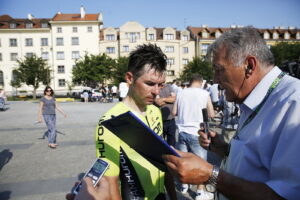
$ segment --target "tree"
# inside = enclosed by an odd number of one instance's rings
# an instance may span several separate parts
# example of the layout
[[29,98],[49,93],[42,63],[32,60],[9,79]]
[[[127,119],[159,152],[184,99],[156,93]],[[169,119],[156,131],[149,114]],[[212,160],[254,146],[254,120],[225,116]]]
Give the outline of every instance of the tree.
[[36,99],[36,91],[40,84],[41,82],[45,85],[49,85],[50,83],[50,72],[51,72],[50,68],[44,59],[35,55],[32,56],[28,57],[27,57],[23,60],[17,60],[17,62],[19,66],[15,71],[17,75],[15,80],[13,84],[18,84],[24,83],[29,86],[33,86],[33,99]]
[[275,60],[275,65],[280,66],[285,62],[290,61],[300,60],[300,43],[295,43],[281,42],[271,47],[271,50],[274,56]]
[[194,57],[192,61],[187,64],[180,75],[180,79],[183,81],[189,81],[193,74],[198,74],[202,75],[204,79],[209,80],[211,80],[213,75],[212,67],[210,63],[203,58],[199,57]]
[[11,79],[10,85],[16,89],[16,95],[15,93],[16,97],[18,93],[17,89],[18,91],[18,88],[20,88],[22,84],[21,85],[21,81],[20,78],[16,78],[21,75],[19,73],[17,70],[13,70],[12,74],[13,76],[12,81]]
[[76,65],[73,69],[72,74],[73,75],[72,82],[76,84],[80,84],[86,86],[94,88],[98,86],[101,82],[102,83],[111,78],[112,73],[111,69],[116,65],[116,61],[109,57],[105,54],[94,55],[84,54],[86,55],[82,58],[76,61]]
[[116,64],[113,66],[112,71],[112,77],[113,83],[117,85],[121,82],[124,82],[125,80],[125,73],[126,73],[128,68],[128,64],[129,58],[127,57],[120,57],[116,60]]

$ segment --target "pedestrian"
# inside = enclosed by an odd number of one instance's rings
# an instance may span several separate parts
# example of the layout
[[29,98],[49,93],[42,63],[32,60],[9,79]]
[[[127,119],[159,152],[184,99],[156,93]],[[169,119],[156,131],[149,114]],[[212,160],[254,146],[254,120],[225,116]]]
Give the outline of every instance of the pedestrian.
[[38,122],[42,123],[42,114],[48,129],[44,135],[44,137],[47,136],[48,138],[48,147],[52,148],[56,148],[58,144],[56,142],[56,135],[57,137],[56,130],[56,114],[55,110],[57,110],[66,118],[67,116],[59,106],[56,101],[55,97],[52,95],[54,95],[54,91],[53,90],[50,86],[46,86],[46,87],[44,91],[44,97],[41,98],[39,106],[38,117]]
[[163,122],[163,136],[167,143],[172,146],[175,147],[176,140],[175,136],[176,132],[176,128],[175,117],[172,113],[174,103],[176,99],[176,94],[171,85],[169,84],[163,84],[163,86],[160,90],[159,94],[155,100],[155,104],[161,109]]
[[88,103],[89,99],[89,94],[87,90],[84,90],[83,95],[85,104],[86,103]]
[[[226,32],[209,47],[208,54],[212,59],[212,65],[215,71],[214,80],[224,88],[227,101],[240,104],[241,114],[238,129],[229,146],[227,146],[229,150],[227,159],[224,159],[221,169],[208,163],[202,159],[191,154],[178,152],[181,156],[180,158],[169,155],[164,156],[166,163],[173,174],[179,178],[182,182],[195,184],[208,183],[206,188],[219,193],[220,199],[285,199],[294,200],[299,199],[300,183],[299,167],[300,163],[299,150],[300,134],[300,81],[282,72],[278,67],[274,66],[274,57],[258,31],[252,27],[233,29]],[[211,130],[209,139],[206,134],[200,131],[201,145],[205,147],[209,145],[213,151],[224,147],[216,133]]]
[[238,127],[239,113],[239,105],[235,103],[231,102],[228,102],[225,97],[224,90],[221,90],[221,94],[218,107],[219,107],[223,114],[221,122],[221,130],[222,128],[221,134],[225,143],[229,144],[234,135],[235,134]]
[[[202,75],[194,74],[191,79],[189,83],[189,87],[185,89],[178,93],[173,109],[173,114],[178,116],[177,124],[179,135],[177,148],[181,151],[186,152],[192,152],[200,157],[205,160],[207,159],[207,151],[201,147],[198,141],[199,139],[198,131],[200,128],[200,124],[203,123],[202,109],[206,108],[210,117],[214,117],[214,112],[212,103],[208,92],[201,88],[203,80]],[[196,200],[208,200],[213,198],[213,194],[205,191],[203,183],[197,186],[196,196]],[[187,193],[189,188],[188,184],[182,184],[181,189],[181,193]]]
[[111,87],[113,98],[116,98],[117,97],[117,93],[118,89],[117,86],[114,85]]
[[218,84],[214,83],[216,84],[211,85],[208,90],[210,94],[211,99],[214,107],[214,110],[219,111],[218,109],[219,97],[219,88]]
[[4,89],[0,88],[0,98],[4,99],[3,100],[3,101],[4,106],[7,102],[7,99]]
[[132,112],[151,129],[161,137],[163,128],[161,113],[159,109],[153,105],[156,97],[159,93],[159,90],[165,81],[166,57],[163,53],[160,48],[152,44],[139,46],[138,45],[137,49],[130,53],[128,65],[128,70],[125,75],[125,79],[129,87],[128,93],[124,100],[113,107],[101,118],[96,129],[96,152],[97,156],[109,163],[110,167],[105,174],[110,186],[110,195],[111,199],[121,199],[125,200],[138,199],[165,199],[165,187],[171,200],[177,199],[173,180],[171,176],[161,171],[154,165],[120,139],[113,133],[100,124],[101,122],[129,111]]

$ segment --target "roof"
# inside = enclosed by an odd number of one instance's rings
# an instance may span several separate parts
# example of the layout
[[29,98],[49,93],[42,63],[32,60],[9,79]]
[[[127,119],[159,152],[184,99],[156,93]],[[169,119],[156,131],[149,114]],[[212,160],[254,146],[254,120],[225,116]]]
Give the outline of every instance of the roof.
[[52,19],[46,18],[39,18],[41,19],[35,18],[30,20],[26,18],[22,19],[17,18],[13,18],[8,15],[1,15],[0,18],[0,29],[9,29],[11,23],[15,23],[16,24],[16,28],[18,29],[22,28],[26,28],[25,25],[25,24],[30,23],[32,23],[32,28],[42,28],[41,24],[44,23],[50,24],[49,23],[49,21]]
[[[193,38],[199,38],[199,39],[203,38],[202,36],[202,32],[206,32],[209,33],[208,37],[203,39],[215,39],[216,35],[214,34],[218,31],[221,33],[223,33],[232,29],[235,29],[233,28],[214,27],[196,27],[188,26],[187,29],[188,30],[190,31]],[[300,32],[300,29],[278,29],[272,28],[274,29],[257,29],[259,33],[263,36],[264,32],[274,33],[275,32],[279,33],[279,39],[283,39],[284,37],[284,33],[286,33],[287,32],[291,34],[291,39],[296,39],[296,34]]]
[[55,15],[52,20],[55,21],[98,21],[99,14],[85,14],[84,19],[83,17],[82,19],[80,14],[59,14],[59,13]]

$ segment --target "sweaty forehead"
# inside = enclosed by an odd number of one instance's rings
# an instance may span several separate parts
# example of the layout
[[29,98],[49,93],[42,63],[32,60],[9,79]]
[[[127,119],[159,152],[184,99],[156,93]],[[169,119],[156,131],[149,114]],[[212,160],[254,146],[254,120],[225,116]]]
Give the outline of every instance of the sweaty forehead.
[[147,68],[149,69],[146,69],[140,78],[144,80],[145,81],[150,81],[156,83],[161,83],[165,82],[165,74],[166,73],[157,71],[153,68],[151,69]]

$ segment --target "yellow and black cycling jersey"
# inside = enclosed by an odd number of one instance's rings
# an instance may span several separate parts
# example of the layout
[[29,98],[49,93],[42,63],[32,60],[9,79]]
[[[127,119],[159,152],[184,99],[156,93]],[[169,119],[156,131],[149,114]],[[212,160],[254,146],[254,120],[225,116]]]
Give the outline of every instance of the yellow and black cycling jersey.
[[[131,148],[113,133],[100,124],[101,122],[129,111],[134,112],[122,102],[120,102],[112,108],[100,119],[96,129],[96,155],[110,164],[110,168],[106,171],[105,176],[119,176],[122,199],[124,200],[141,199],[155,200],[164,199],[164,172],[161,171],[153,165],[141,155]],[[162,118],[160,110],[153,105],[148,105],[146,108],[146,117],[142,116],[135,113],[137,117],[138,117],[156,133],[161,136],[163,131]]]

